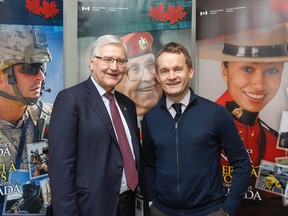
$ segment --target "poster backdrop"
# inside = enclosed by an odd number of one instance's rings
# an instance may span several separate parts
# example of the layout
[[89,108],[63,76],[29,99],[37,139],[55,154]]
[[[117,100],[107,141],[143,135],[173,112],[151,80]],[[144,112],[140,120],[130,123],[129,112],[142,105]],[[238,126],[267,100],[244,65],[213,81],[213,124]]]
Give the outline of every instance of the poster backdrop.
[[[288,81],[287,55],[282,51],[287,49],[287,1],[265,0],[244,1],[234,0],[196,1],[196,32],[198,60],[197,65],[197,92],[201,95],[226,107],[234,118],[252,163],[251,181],[248,191],[245,195],[243,204],[237,215],[286,215],[288,209],[287,196],[288,190],[287,183],[288,179],[287,138],[287,124],[288,96],[287,91]],[[172,41],[180,42],[191,50],[192,1],[98,1],[78,0],[78,40],[79,62],[79,81],[85,80],[90,74],[88,63],[89,53],[92,45],[99,36],[106,34],[115,34],[126,39],[127,34],[148,32],[153,38],[152,46],[150,40],[136,40],[152,47],[154,55],[165,43]],[[230,166],[224,153],[222,158],[224,186],[228,194],[232,178],[233,167]],[[249,79],[240,78],[238,73],[233,73],[239,76],[234,79],[230,72],[233,66],[241,70],[241,74],[251,74]],[[226,40],[231,40],[227,45],[228,52],[238,58],[222,58],[222,49]],[[245,37],[250,44],[239,44],[235,46],[231,41],[239,41],[246,42]],[[261,80],[261,85],[255,81],[254,75]],[[234,92],[238,93],[241,99],[234,98]],[[238,59],[239,55],[246,57],[245,61]],[[270,45],[267,38],[277,42]],[[135,85],[141,86],[141,78]],[[235,64],[239,61],[241,62],[241,66]],[[250,88],[248,80],[252,82]],[[133,100],[133,95],[128,95]],[[127,84],[126,88],[130,88]]]
[[78,41],[79,63],[79,82],[87,79],[90,74],[88,67],[88,60],[91,48],[92,45],[99,36],[106,34],[114,34],[123,37],[129,33],[140,32],[148,32],[152,37],[152,48],[154,55],[165,43],[172,41],[180,42],[187,47],[191,47],[191,21],[192,1],[174,1],[170,0],[160,1],[156,0],[150,1],[136,0],[121,0],[117,1],[107,0],[94,1],[84,0],[78,0]]
[[[143,1],[145,0],[102,0],[96,1],[82,0],[78,0],[78,27],[79,81],[87,80],[91,73],[88,67],[88,61],[92,45],[96,41],[98,37],[107,34],[113,34],[121,37],[128,48],[129,60],[127,64],[128,71],[124,76],[120,83],[116,86],[116,90],[120,91],[134,101],[136,105],[139,127],[143,114],[155,105],[162,95],[162,89],[156,78],[154,64],[155,54],[168,42],[173,41],[182,43],[188,50],[192,50],[191,43],[191,31],[192,1],[186,1],[180,0],[176,1],[168,0],[162,1],[154,0]],[[137,200],[136,216],[143,216],[141,204],[141,200]]]
[[[64,88],[63,63],[63,4],[62,0],[0,0],[0,47],[1,51],[0,55],[1,61],[8,56],[4,53],[10,49],[16,52],[18,47],[22,42],[17,43],[17,36],[7,34],[11,28],[18,30],[19,41],[23,41],[23,34],[22,29],[31,29],[39,32],[34,34],[39,42],[43,43],[47,46],[52,57],[52,61],[47,63],[44,88],[42,94],[41,100],[43,101],[42,114],[36,118],[30,116],[28,119],[34,119],[34,132],[29,130],[31,124],[25,128],[25,123],[21,126],[21,118],[16,126],[0,118],[0,202],[0,215],[32,215],[38,216],[46,214],[46,207],[50,204],[51,198],[47,166],[48,168],[49,151],[47,143],[47,136],[49,121],[49,114],[45,107],[51,107],[58,92]],[[16,156],[19,154],[20,142],[24,142],[21,166],[17,169]],[[33,110],[33,107],[28,106],[27,110]],[[28,137],[34,137],[34,141],[30,139]],[[37,112],[32,111],[29,114]],[[1,102],[0,106],[4,106]],[[37,137],[35,129],[37,129]],[[10,40],[10,35],[13,40]],[[31,122],[26,120],[24,122]]]
[[[245,216],[260,215],[268,216],[273,215],[288,215],[288,160],[287,156],[288,146],[288,120],[287,116],[288,108],[288,96],[287,92],[288,80],[287,32],[288,12],[288,1],[274,0],[256,0],[250,1],[228,0],[201,0],[196,2],[196,22],[197,54],[198,58],[197,65],[197,85],[199,94],[226,107],[233,117],[251,160],[252,165],[251,180],[248,190],[244,197],[244,201],[237,215]],[[234,167],[229,166],[229,162],[223,152],[222,157],[224,186],[228,193],[230,185],[233,181],[232,175]]]

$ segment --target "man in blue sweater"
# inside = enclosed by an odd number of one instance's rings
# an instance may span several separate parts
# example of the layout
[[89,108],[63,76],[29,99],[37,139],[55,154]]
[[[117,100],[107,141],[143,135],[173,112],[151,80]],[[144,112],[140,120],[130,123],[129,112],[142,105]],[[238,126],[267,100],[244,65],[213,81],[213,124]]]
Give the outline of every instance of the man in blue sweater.
[[[150,216],[217,216],[234,215],[241,202],[249,184],[251,165],[249,157],[245,149],[232,118],[225,108],[195,94],[189,86],[190,79],[192,79],[194,72],[191,58],[187,49],[178,43],[170,42],[160,50],[156,58],[156,65],[157,77],[165,93],[157,105],[145,114],[142,122],[143,138],[144,171],[150,205]],[[222,150],[226,153],[230,163],[234,168],[232,175],[233,180],[229,193],[226,197],[223,188],[222,173],[220,160]]]

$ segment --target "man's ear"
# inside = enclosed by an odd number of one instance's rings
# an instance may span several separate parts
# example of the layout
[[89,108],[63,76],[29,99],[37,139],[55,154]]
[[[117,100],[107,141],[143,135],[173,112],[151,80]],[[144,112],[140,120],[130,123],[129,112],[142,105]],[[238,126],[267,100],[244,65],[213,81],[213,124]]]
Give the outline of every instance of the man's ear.
[[191,68],[189,70],[189,78],[192,79],[194,75],[194,70],[195,69]]
[[88,63],[88,67],[90,70],[91,72],[93,69],[93,62],[94,62],[92,58],[90,56]]

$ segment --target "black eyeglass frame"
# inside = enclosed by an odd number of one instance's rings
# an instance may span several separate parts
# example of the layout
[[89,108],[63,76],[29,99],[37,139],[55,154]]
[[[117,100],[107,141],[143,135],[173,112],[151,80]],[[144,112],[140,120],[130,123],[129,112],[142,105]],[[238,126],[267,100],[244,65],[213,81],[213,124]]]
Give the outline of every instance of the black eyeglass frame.
[[97,56],[93,56],[96,58],[101,60],[105,63],[110,66],[111,65],[112,65],[114,61],[116,61],[116,65],[119,66],[125,66],[127,64],[128,60],[129,59],[122,59],[120,58],[116,59],[112,57],[103,56],[105,57]]

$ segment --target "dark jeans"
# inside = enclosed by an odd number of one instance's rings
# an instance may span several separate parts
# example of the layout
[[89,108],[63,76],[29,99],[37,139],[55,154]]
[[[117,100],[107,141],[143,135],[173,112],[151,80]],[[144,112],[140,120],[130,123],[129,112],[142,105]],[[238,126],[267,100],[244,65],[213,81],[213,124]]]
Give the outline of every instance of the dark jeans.
[[119,200],[117,208],[117,212],[116,216],[135,216],[135,197],[133,192],[131,191],[127,191],[129,192],[124,192],[123,195],[121,195],[119,196]]

